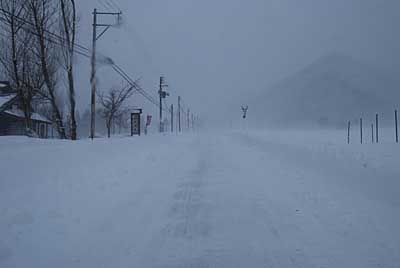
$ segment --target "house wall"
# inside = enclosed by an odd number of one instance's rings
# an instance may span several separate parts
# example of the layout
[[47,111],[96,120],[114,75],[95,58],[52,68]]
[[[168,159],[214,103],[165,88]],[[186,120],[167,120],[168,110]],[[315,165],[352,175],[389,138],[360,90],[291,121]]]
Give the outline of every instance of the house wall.
[[5,114],[0,114],[0,134],[1,136],[10,135],[25,135],[25,125],[24,120],[18,119],[19,118],[14,118]]
[[[17,118],[3,113],[4,114],[0,114],[0,136],[15,135],[17,136],[22,135],[26,135],[25,126],[25,120],[21,118]],[[38,121],[32,120],[32,128],[40,138],[48,138],[49,126],[48,124]]]

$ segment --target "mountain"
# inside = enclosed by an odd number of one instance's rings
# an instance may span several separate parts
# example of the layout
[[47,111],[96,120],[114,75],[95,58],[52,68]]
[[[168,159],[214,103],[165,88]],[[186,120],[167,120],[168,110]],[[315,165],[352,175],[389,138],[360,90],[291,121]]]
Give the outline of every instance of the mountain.
[[349,120],[357,120],[361,117],[372,118],[375,113],[384,113],[387,122],[395,106],[400,104],[400,91],[397,87],[397,81],[380,71],[364,63],[346,55],[337,53],[331,53],[320,58],[300,71],[262,92],[252,102],[258,118],[264,118],[260,121],[282,125],[304,124],[338,126]]

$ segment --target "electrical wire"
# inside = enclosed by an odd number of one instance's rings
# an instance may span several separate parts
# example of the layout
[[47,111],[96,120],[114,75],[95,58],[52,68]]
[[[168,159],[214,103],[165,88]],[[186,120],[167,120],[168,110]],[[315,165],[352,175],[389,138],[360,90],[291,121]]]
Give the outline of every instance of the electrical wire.
[[[128,83],[135,88],[135,90],[150,102],[156,106],[160,108],[160,105],[156,99],[150,94],[145,90],[135,81],[119,66],[113,62],[112,66],[113,70],[119,75]],[[52,37],[46,36],[44,37],[46,41],[55,44],[59,46],[63,46],[63,43],[67,40],[63,37],[47,30],[43,31]],[[75,49],[73,50],[78,54],[89,59],[91,58],[91,50],[76,42],[74,44]],[[25,24],[29,25],[32,27],[36,26],[32,23],[3,9],[0,9],[0,12],[9,16],[13,16],[16,19]],[[24,26],[20,28],[34,36],[41,37],[35,31]],[[10,23],[4,18],[0,17],[0,20],[8,24]],[[184,109],[185,105],[182,103],[181,108],[182,112],[185,113]],[[164,107],[163,109],[165,112],[169,112],[168,108]],[[106,58],[109,58],[99,53],[98,54],[103,57]],[[4,34],[1,35],[4,36]]]

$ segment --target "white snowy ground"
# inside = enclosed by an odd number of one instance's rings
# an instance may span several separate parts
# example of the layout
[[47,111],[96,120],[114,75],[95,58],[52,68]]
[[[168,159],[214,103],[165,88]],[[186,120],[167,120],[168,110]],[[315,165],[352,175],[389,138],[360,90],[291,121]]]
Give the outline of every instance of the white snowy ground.
[[400,147],[387,141],[379,145],[346,145],[343,133],[310,131],[284,132],[227,131],[227,132],[131,138],[98,139],[93,142],[86,140],[76,142],[9,137],[0,137],[0,267],[81,268],[120,267],[350,267],[400,267]]

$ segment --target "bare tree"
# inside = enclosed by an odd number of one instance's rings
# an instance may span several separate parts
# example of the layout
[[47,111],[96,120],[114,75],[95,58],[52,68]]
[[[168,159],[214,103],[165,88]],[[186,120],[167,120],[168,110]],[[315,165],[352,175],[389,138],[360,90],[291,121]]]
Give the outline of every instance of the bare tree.
[[66,135],[63,119],[62,112],[60,108],[61,104],[57,94],[58,66],[58,51],[53,42],[51,42],[51,32],[54,32],[57,26],[57,6],[54,0],[25,0],[30,18],[34,26],[33,28],[36,42],[33,48],[39,59],[41,70],[43,75],[44,83],[46,87],[46,91],[43,95],[43,97],[47,98],[52,108],[52,119],[56,126],[60,138],[65,139]]
[[121,134],[122,129],[127,129],[129,126],[128,122],[129,118],[129,109],[127,108],[122,112],[121,112],[119,116],[117,116],[114,120],[114,122],[118,128],[118,134]]
[[125,101],[133,95],[134,91],[134,87],[130,86],[126,86],[120,89],[113,88],[106,94],[102,93],[98,95],[98,100],[102,107],[102,115],[106,122],[108,138],[110,138],[111,134],[111,128],[114,120],[116,120],[121,117],[127,112],[127,108],[123,106]]
[[43,84],[40,82],[42,76],[36,72],[38,69],[33,62],[33,55],[31,50],[32,40],[32,35],[26,32],[26,19],[28,15],[25,6],[25,1],[21,0],[0,0],[1,18],[4,23],[1,24],[1,29],[6,38],[1,40],[2,52],[0,56],[0,62],[6,73],[7,79],[11,82],[12,86],[17,92],[18,96],[25,118],[25,125],[28,131],[31,127],[31,109],[33,97]]
[[74,61],[74,56],[76,33],[77,23],[76,8],[74,0],[60,0],[61,20],[61,34],[65,40],[63,43],[63,65],[67,73],[68,88],[69,104],[69,118],[68,122],[70,122],[70,136],[72,140],[77,140],[77,125],[75,113],[76,112],[75,90],[73,69]]

